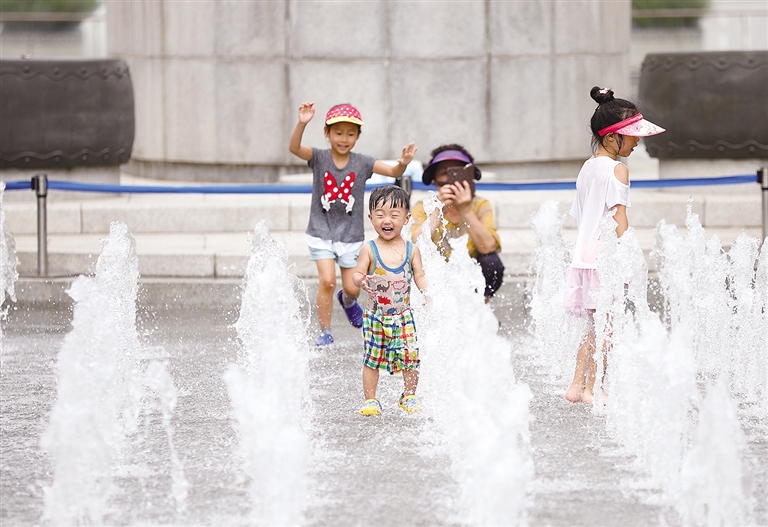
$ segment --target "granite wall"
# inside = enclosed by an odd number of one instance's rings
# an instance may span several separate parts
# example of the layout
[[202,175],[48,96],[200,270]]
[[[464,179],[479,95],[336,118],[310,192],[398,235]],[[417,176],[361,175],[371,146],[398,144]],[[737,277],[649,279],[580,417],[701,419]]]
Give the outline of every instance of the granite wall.
[[444,142],[464,143],[486,169],[501,179],[574,177],[576,168],[589,153],[588,121],[594,107],[588,92],[593,85],[611,86],[620,96],[629,90],[630,1],[560,1],[544,0],[503,2],[483,0],[445,2],[376,0],[336,2],[284,0],[252,1],[113,0],[107,3],[109,54],[127,59],[131,69],[136,103],[136,135],[130,172],[153,177],[230,181],[273,181],[285,172],[306,171],[306,167],[288,152],[287,143],[296,122],[298,104],[313,99],[319,111],[305,132],[305,144],[323,147],[322,120],[328,107],[348,101],[359,108],[366,124],[356,150],[385,159],[395,159],[404,145],[413,140],[420,148],[417,158],[425,162],[431,149]]

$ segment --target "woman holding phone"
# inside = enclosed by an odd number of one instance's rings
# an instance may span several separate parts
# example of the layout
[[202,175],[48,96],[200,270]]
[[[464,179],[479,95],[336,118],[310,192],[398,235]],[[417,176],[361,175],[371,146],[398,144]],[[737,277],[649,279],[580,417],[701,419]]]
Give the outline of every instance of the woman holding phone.
[[412,238],[415,243],[426,225],[430,230],[432,239],[446,259],[450,258],[451,249],[448,240],[468,234],[468,251],[470,256],[480,264],[486,283],[484,294],[487,303],[502,285],[504,268],[500,258],[501,244],[495,225],[492,207],[488,200],[474,194],[474,180],[480,180],[481,172],[474,164],[474,159],[463,146],[456,144],[440,145],[431,152],[431,159],[422,174],[422,181],[427,185],[433,184],[437,189],[437,197],[443,204],[442,215],[447,223],[443,224],[439,211],[435,210],[428,218],[422,202],[417,203],[412,214],[414,221],[411,228]]

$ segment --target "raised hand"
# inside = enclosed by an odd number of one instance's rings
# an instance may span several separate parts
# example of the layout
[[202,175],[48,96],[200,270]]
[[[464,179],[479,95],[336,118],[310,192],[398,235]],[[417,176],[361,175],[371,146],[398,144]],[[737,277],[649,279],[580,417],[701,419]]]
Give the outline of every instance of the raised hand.
[[398,164],[406,166],[412,161],[418,149],[412,141],[411,143],[402,149],[402,156],[397,160]]
[[298,111],[299,118],[299,122],[303,124],[307,124],[313,117],[315,112],[314,102],[306,102],[301,104]]
[[470,183],[466,181],[458,181],[451,185],[450,186],[453,192],[453,199],[454,205],[459,212],[463,214],[471,209],[473,198]]

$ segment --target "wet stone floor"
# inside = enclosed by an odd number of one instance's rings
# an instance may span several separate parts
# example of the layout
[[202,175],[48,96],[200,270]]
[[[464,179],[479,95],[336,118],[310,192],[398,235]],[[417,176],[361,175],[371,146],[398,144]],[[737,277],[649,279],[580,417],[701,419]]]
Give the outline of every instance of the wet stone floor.
[[[307,373],[312,406],[307,506],[304,511],[305,525],[455,525],[458,486],[450,471],[450,457],[431,441],[430,415],[436,408],[408,417],[396,405],[402,385],[401,377],[381,376],[379,396],[385,411],[380,418],[364,418],[355,413],[362,401],[360,372],[362,351],[359,334],[336,311],[334,319],[335,346],[311,352]],[[138,332],[149,356],[166,361],[179,395],[172,422],[175,446],[189,486],[185,510],[178,511],[169,495],[170,465],[167,441],[161,428],[148,425],[134,437],[129,458],[113,479],[115,487],[104,522],[111,525],[250,525],[249,479],[242,468],[229,400],[222,377],[228,364],[235,361],[237,345],[234,328],[236,309],[139,311]],[[562,396],[563,386],[553,386],[526,350],[531,344],[523,329],[524,321],[499,312],[503,332],[512,342],[514,368],[520,380],[529,384],[533,393],[531,435],[535,476],[530,485],[527,519],[528,525],[560,525],[645,526],[676,522],[660,506],[653,504],[655,489],[645,487],[643,478],[605,433],[604,423],[585,406],[569,404]],[[0,524],[10,526],[40,525],[43,512],[43,489],[52,483],[51,463],[39,443],[56,396],[55,359],[70,325],[71,312],[17,306],[3,323],[2,364],[0,371]],[[149,420],[160,420],[157,411]]]

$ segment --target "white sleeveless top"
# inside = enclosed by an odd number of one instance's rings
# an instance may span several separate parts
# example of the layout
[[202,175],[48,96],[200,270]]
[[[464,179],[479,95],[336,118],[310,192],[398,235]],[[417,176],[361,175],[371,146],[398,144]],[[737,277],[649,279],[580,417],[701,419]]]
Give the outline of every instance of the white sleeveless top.
[[614,168],[621,163],[606,156],[589,158],[582,167],[578,175],[576,185],[576,196],[569,214],[576,219],[578,234],[571,266],[576,268],[597,269],[597,255],[602,249],[602,244],[599,240],[600,232],[600,221],[604,214],[618,204],[630,207],[629,191],[630,187],[617,179],[614,173]]

